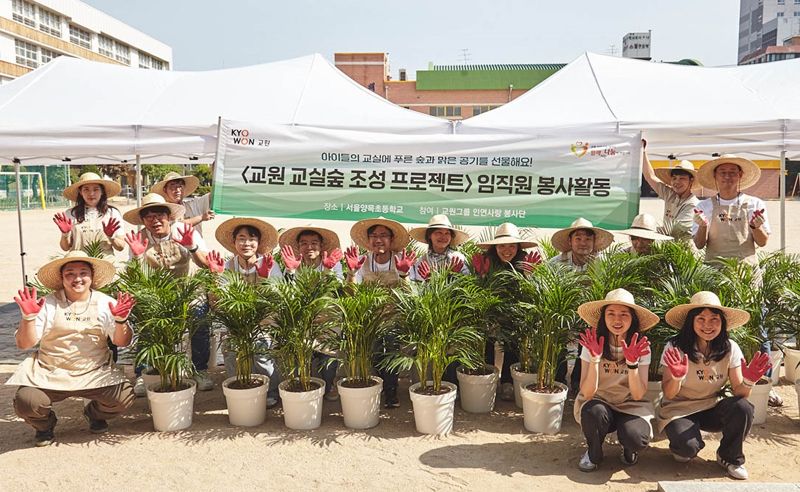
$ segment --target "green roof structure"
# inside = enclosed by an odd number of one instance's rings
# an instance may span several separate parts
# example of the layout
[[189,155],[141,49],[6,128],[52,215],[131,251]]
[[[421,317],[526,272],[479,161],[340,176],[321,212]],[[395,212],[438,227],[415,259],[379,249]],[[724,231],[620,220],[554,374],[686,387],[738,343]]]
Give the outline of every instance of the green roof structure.
[[429,66],[429,70],[417,70],[416,75],[416,90],[499,90],[508,89],[511,84],[515,90],[527,90],[535,86],[566,65],[564,64],[493,64],[489,65],[453,65]]

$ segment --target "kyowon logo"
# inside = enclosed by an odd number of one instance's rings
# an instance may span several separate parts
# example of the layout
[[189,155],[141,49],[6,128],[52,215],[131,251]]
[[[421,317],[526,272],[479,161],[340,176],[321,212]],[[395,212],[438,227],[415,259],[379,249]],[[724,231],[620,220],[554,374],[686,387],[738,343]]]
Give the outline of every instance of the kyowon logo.
[[232,144],[250,146],[269,147],[270,143],[270,139],[256,138],[252,137],[248,129],[231,129]]
[[571,145],[571,152],[579,158],[585,156],[588,151],[590,146],[588,142],[579,141]]

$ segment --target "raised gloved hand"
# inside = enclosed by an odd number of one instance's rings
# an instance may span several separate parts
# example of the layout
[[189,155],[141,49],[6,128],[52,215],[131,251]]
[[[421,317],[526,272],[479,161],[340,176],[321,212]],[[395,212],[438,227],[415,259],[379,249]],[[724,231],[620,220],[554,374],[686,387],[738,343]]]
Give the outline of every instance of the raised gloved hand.
[[117,219],[112,217],[107,223],[103,223],[103,231],[107,237],[112,238],[115,232],[120,229],[120,224]]
[[122,323],[127,322],[129,316],[132,309],[136,305],[135,299],[130,293],[120,292],[118,295],[116,304],[110,302],[108,303],[111,314],[113,315],[116,322]]
[[535,267],[542,263],[543,259],[541,255],[537,250],[527,253],[521,265],[522,270],[528,273],[533,271]]
[[744,381],[748,386],[752,386],[763,377],[772,366],[770,360],[769,354],[758,351],[753,357],[753,358],[749,364],[747,364],[745,359],[741,359],[741,370]]
[[480,253],[476,253],[471,257],[471,262],[474,272],[479,276],[483,276],[489,273],[490,267],[490,259],[485,255]]
[[400,253],[400,255],[394,255],[395,264],[398,271],[407,274],[416,260],[416,255],[414,251],[407,252],[405,250]]
[[423,280],[427,280],[430,276],[431,272],[430,266],[427,260],[422,260],[417,267],[417,273],[419,277]]
[[296,256],[292,246],[288,244],[284,244],[281,248],[281,252],[282,258],[287,270],[290,272],[296,271],[299,267],[301,263],[300,257]]
[[756,229],[761,227],[766,221],[764,215],[765,209],[754,211],[750,219],[749,224],[751,228]]
[[35,319],[45,302],[45,298],[37,299],[37,291],[35,287],[24,287],[23,289],[18,291],[18,297],[14,297],[14,301],[18,304],[22,314],[22,318],[29,321]]
[[131,231],[125,236],[125,240],[129,247],[133,256],[138,258],[146,251],[148,244],[148,239],[144,237],[142,232]]
[[637,365],[640,358],[645,355],[650,354],[650,343],[645,335],[639,338],[639,333],[634,333],[631,339],[630,345],[629,346],[623,338],[622,343],[622,349],[627,365]]
[[460,273],[463,271],[464,265],[464,261],[461,259],[457,257],[453,257],[450,264],[450,270],[455,273]]
[[597,339],[597,331],[595,327],[590,329],[586,329],[585,332],[579,335],[579,344],[583,346],[589,353],[593,362],[599,362],[602,356],[605,339],[604,335]]
[[694,210],[693,221],[699,226],[704,227],[708,227],[708,220],[702,210],[695,208]]
[[268,278],[274,265],[274,257],[270,254],[266,254],[263,258],[260,264],[257,264],[256,270],[258,276],[264,278]]
[[59,229],[62,234],[67,234],[71,231],[72,227],[72,220],[67,217],[65,213],[58,213],[54,215],[53,220]]
[[194,239],[193,234],[194,230],[193,226],[187,223],[183,223],[178,230],[176,235],[172,237],[172,240],[176,242],[185,248],[189,250],[194,250]]
[[688,374],[688,356],[675,347],[670,347],[664,351],[664,362],[674,379],[681,380]]
[[213,250],[208,253],[207,257],[208,265],[208,269],[213,273],[222,273],[224,270],[224,260],[221,255],[221,254]]
[[366,256],[360,256],[359,253],[358,246],[352,245],[346,249],[345,253],[345,257],[348,269],[352,271],[356,271],[360,269],[363,265],[366,259]]
[[343,256],[342,252],[339,248],[335,248],[329,252],[324,251],[322,255],[322,263],[324,267],[329,270],[334,268],[336,264],[339,263]]

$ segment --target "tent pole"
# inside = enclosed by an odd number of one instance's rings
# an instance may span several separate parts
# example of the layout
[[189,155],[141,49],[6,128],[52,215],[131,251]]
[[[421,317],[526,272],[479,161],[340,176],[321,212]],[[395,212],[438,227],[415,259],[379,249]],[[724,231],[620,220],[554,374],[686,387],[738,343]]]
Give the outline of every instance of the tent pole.
[[781,152],[780,163],[779,194],[780,198],[781,236],[780,249],[785,252],[786,244],[786,177],[786,153],[785,148]]
[[136,172],[136,201],[137,207],[141,207],[141,203],[142,175],[142,171],[141,167],[140,154],[136,154],[136,166],[135,164]]
[[24,286],[27,281],[24,255],[25,257],[23,234],[21,211],[21,204],[22,194],[20,176],[20,160],[15,158],[13,161],[14,165],[16,180],[18,226],[20,250],[20,257],[23,285]]

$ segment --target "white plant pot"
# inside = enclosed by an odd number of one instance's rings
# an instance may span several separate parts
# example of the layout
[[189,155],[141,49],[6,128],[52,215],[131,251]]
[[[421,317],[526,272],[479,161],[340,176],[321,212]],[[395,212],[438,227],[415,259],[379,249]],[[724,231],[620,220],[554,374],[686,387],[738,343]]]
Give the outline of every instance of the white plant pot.
[[189,384],[189,388],[174,392],[159,392],[153,391],[160,386],[160,381],[147,386],[147,396],[151,411],[155,431],[172,431],[181,430],[190,427],[192,423],[194,397],[196,390],[196,383],[193,379],[187,378],[182,382]]
[[769,394],[773,384],[769,383],[767,384],[757,384],[752,387],[748,400],[753,404],[754,408],[753,424],[762,424],[766,422],[768,404]]
[[325,384],[324,380],[312,377],[311,381],[316,382],[319,386],[318,388],[310,391],[302,392],[294,392],[285,390],[284,387],[293,381],[291,380],[284,381],[279,384],[279,393],[281,398],[284,414],[284,423],[288,428],[298,430],[308,430],[318,428],[321,424],[323,395],[325,391]]
[[516,363],[510,366],[510,370],[513,382],[515,401],[516,406],[519,408],[523,408],[523,403],[521,393],[521,388],[538,380],[537,374],[533,373],[520,372],[520,363]]
[[[160,383],[160,375],[156,374],[150,374],[143,372],[141,376],[143,379],[146,388],[150,387],[153,384]],[[147,408],[150,409],[149,399],[147,397],[146,400]]]
[[266,407],[267,393],[269,385],[269,377],[265,375],[255,374],[250,374],[251,379],[256,379],[262,382],[261,386],[245,389],[234,389],[229,387],[231,383],[235,382],[237,378],[234,376],[223,381],[222,386],[225,397],[228,411],[230,425],[247,427],[256,426],[262,424],[266,417]]
[[792,384],[800,377],[797,368],[798,363],[800,363],[800,350],[788,348],[784,348],[785,357],[784,358],[785,372],[784,376],[787,381]]
[[798,379],[795,383],[795,389],[797,394],[798,402],[798,408],[800,411],[800,379]]
[[415,390],[420,387],[422,383],[415,383],[409,389],[410,398],[412,402],[413,412],[417,431],[423,434],[443,435],[451,432],[454,418],[454,406],[457,393],[456,385],[448,382],[442,381],[441,385],[451,390],[441,395],[425,395],[416,393]]
[[662,385],[661,381],[648,381],[647,386],[647,390],[645,395],[645,399],[653,403],[654,406],[656,406],[662,395]]
[[484,365],[485,368],[492,370],[492,373],[485,375],[472,375],[462,372],[463,367],[459,367],[457,371],[457,376],[459,384],[460,399],[460,403],[463,410],[472,413],[486,413],[491,412],[494,408],[499,378],[499,372],[498,368],[492,365]]
[[352,429],[366,429],[374,427],[379,424],[380,402],[381,394],[383,387],[383,380],[376,376],[372,376],[372,380],[378,383],[375,385],[363,388],[348,387],[343,385],[349,379],[343,379],[337,382],[337,387],[339,392],[345,426]]
[[524,426],[528,431],[547,434],[555,434],[560,431],[563,413],[564,403],[567,397],[567,387],[560,383],[554,383],[561,391],[554,393],[541,393],[529,390],[524,385],[521,389],[522,393],[523,404]]
[[772,365],[772,373],[770,379],[773,386],[778,385],[780,380],[781,364],[784,358],[784,353],[780,350],[770,350],[770,361]]

